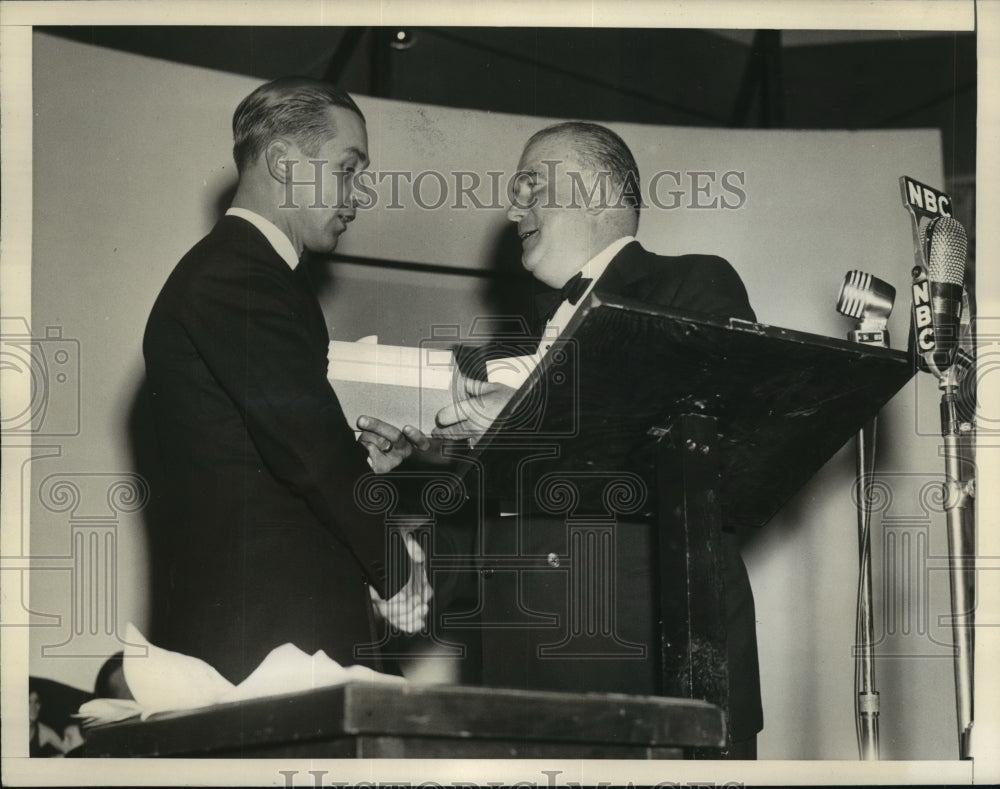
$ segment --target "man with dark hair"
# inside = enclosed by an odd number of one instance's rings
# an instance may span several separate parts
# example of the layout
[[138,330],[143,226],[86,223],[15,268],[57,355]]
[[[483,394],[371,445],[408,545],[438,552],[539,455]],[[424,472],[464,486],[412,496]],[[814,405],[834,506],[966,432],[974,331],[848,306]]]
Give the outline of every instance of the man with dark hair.
[[[368,163],[366,121],[350,96],[331,85],[302,78],[281,78],[258,88],[240,104],[233,119],[234,149],[240,178],[230,210],[176,266],[151,309],[143,344],[163,485],[160,495],[167,513],[153,533],[154,590],[152,644],[204,659],[234,684],[243,680],[273,648],[289,641],[310,654],[321,649],[342,664],[356,663],[356,647],[378,641],[371,604],[403,630],[419,630],[429,593],[421,570],[402,591],[389,587],[386,528],[382,519],[366,513],[355,499],[355,485],[364,474],[388,472],[428,440],[416,427],[397,428],[370,417],[359,417],[357,440],[327,379],[328,330],[305,266],[297,265],[304,251],[329,254],[355,217],[354,174]],[[409,540],[414,559],[420,550]]]
[[323,143],[337,131],[331,124],[329,108],[337,107],[350,110],[364,123],[364,115],[351,96],[330,83],[295,77],[284,77],[265,84],[251,93],[238,105],[233,118],[233,156],[240,174],[255,161],[273,139],[284,136],[294,138],[306,154],[314,157]]
[[[613,131],[593,123],[569,122],[545,128],[529,139],[520,160],[507,219],[515,223],[522,243],[522,265],[537,279],[556,290],[541,318],[544,327],[537,352],[522,369],[521,382],[547,352],[591,288],[661,307],[681,309],[719,320],[755,318],[739,275],[723,258],[704,255],[665,257],[646,251],[635,239],[640,209],[638,168],[626,144]],[[541,571],[505,571],[502,561],[483,570],[482,680],[485,684],[540,689],[652,694],[659,692],[655,584],[648,568],[656,543],[651,522],[617,522],[615,530],[614,604],[618,634],[627,642],[645,646],[644,659],[568,658],[540,654],[540,646],[560,641],[560,634],[541,627],[490,626],[523,618],[524,614],[557,615],[564,629],[569,616],[566,584]],[[730,758],[755,758],[756,734],[762,726],[753,597],[734,536],[726,533],[724,561],[730,682]],[[486,518],[483,555],[545,557],[549,567],[558,567],[566,547],[566,525],[539,512],[523,510],[518,518]],[[518,381],[487,382],[466,378],[458,382],[466,396],[439,412],[435,434],[444,437],[479,436],[513,396]],[[523,529],[520,544],[510,538],[517,528]]]

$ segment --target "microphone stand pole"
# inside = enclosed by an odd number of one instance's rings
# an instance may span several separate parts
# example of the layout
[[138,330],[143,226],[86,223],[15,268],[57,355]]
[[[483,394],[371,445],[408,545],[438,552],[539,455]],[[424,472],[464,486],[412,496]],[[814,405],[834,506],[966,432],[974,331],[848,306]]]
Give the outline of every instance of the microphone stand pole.
[[960,420],[958,412],[958,398],[957,365],[953,365],[939,380],[939,386],[942,391],[941,418],[946,460],[945,502],[950,560],[949,573],[951,599],[957,722],[961,759],[971,758],[971,740],[973,717],[973,656],[974,638],[973,631],[975,602],[974,583],[974,541],[970,534],[969,506],[974,496],[974,480],[963,480],[961,435],[971,433],[972,424]]
[[[857,500],[858,522],[859,570],[857,596],[855,691],[855,710],[859,757],[863,760],[879,760],[879,695],[875,688],[873,607],[872,602],[871,533],[871,486],[874,471],[877,416],[873,418],[863,425],[856,438],[856,459],[858,490]],[[888,347],[888,336],[883,325],[869,326],[863,320],[857,329],[848,335],[852,341],[879,347]]]
[[855,710],[856,714],[859,757],[863,760],[879,760],[879,695],[875,688],[871,553],[871,500],[870,487],[874,468],[876,421],[874,417],[859,430],[856,442],[856,456],[859,488],[858,495],[859,579],[858,585],[857,612],[855,687],[856,695]]

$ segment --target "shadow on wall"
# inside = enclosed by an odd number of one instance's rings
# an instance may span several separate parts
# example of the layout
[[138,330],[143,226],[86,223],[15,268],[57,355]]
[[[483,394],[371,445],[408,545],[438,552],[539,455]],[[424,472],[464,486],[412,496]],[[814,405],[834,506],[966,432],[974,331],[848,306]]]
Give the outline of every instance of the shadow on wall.
[[489,277],[486,281],[484,291],[484,299],[491,314],[500,315],[521,316],[531,323],[533,319],[532,297],[536,294],[550,289],[528,274],[521,265],[522,247],[514,225],[509,223],[502,226],[496,233],[491,242],[492,252],[489,256]]
[[[308,258],[309,274],[327,319],[331,340],[353,341],[365,336],[377,335],[382,344],[416,346],[432,336],[435,327],[458,325],[464,338],[476,319],[514,316],[529,320],[533,312],[532,294],[543,286],[528,275],[520,266],[520,244],[512,226],[505,224],[483,232],[481,266],[458,267],[447,261],[414,262],[405,258],[391,260],[338,254],[328,257]],[[362,234],[372,231],[366,226],[349,231]],[[479,321],[477,329],[496,322]]]

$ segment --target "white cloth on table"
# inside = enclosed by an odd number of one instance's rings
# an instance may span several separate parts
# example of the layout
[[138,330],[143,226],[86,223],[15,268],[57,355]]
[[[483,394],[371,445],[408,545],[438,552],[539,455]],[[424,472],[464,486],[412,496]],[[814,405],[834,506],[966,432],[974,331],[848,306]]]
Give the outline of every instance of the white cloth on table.
[[273,649],[256,669],[238,685],[234,685],[207,663],[197,658],[157,647],[149,643],[132,623],[127,624],[125,640],[131,646],[124,658],[124,675],[134,700],[94,699],[81,706],[78,716],[93,722],[109,722],[139,715],[144,719],[157,712],[197,709],[208,706],[338,685],[353,681],[405,683],[404,677],[379,673],[362,665],[342,666],[320,650],[311,656],[289,642]]

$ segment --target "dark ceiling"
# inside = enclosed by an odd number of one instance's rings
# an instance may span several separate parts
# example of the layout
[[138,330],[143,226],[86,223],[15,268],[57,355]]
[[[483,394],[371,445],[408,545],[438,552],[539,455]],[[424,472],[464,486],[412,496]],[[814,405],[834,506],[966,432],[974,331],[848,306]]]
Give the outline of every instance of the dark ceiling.
[[674,125],[761,128],[941,128],[948,181],[970,179],[975,173],[976,43],[975,33],[942,33],[745,30],[542,28],[199,27],[78,27],[42,28],[50,33],[134,53],[267,79],[293,73],[333,79],[350,91],[408,101],[525,114]]

